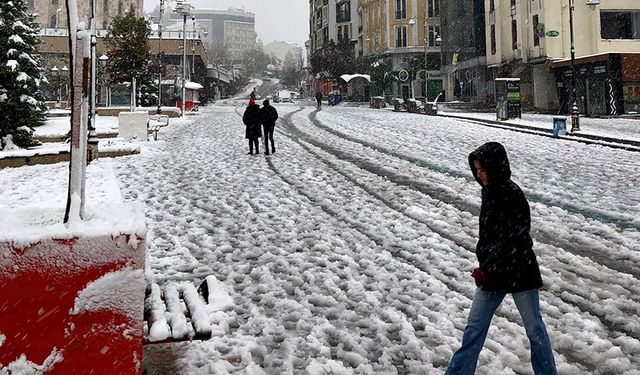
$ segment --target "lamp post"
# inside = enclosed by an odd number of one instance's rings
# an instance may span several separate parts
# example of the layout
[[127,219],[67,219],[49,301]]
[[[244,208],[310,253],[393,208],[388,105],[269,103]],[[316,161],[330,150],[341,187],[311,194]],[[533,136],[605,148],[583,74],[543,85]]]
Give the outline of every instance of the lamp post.
[[181,109],[181,116],[184,116],[185,109],[186,91],[186,25],[187,17],[190,13],[192,6],[188,3],[182,1],[178,2],[174,11],[179,14],[183,14],[183,31],[182,29],[183,40],[182,51],[183,49],[182,70],[182,86]]
[[101,75],[101,80],[103,84],[101,86],[101,91],[100,95],[102,96],[102,90],[104,89],[105,93],[104,98],[104,102],[105,106],[109,107],[110,105],[109,94],[109,88],[106,77],[106,66],[108,59],[109,59],[107,55],[103,54],[98,58],[98,59],[102,68]]
[[[67,105],[68,108],[69,106],[69,99],[68,94],[69,92],[68,87],[68,83],[67,78],[65,78],[65,89],[64,93],[66,97]],[[69,69],[65,64],[62,69],[61,67],[61,71],[64,77],[68,77],[68,73]]]
[[569,0],[569,15],[570,37],[571,70],[571,74],[572,92],[571,96],[572,104],[572,109],[571,113],[572,125],[571,132],[578,131],[580,130],[579,123],[579,114],[577,105],[576,84],[575,59],[574,35],[573,22],[574,0]]
[[54,67],[50,69],[56,77],[56,81],[57,85],[56,89],[56,102],[55,106],[58,110],[60,108],[61,98],[60,99],[61,93],[60,88],[61,84],[60,83],[59,70],[56,65]]
[[191,40],[191,48],[192,58],[191,69],[190,80],[193,81],[195,80],[195,51],[196,23],[195,19],[196,20],[195,16],[192,16],[192,32],[193,32]]

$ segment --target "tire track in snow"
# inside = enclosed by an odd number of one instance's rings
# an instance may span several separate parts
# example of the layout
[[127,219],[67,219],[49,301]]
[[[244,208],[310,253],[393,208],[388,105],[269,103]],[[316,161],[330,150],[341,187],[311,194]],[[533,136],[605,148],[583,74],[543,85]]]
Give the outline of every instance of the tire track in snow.
[[[334,129],[318,120],[316,115],[318,111],[313,111],[309,117],[311,122],[321,129],[339,137],[375,150],[381,153],[386,154],[441,174],[445,174],[457,178],[461,178],[473,183],[472,178],[467,174],[462,174],[454,170],[432,164],[426,161],[399,153],[365,140],[359,139]],[[615,225],[622,229],[633,229],[640,230],[640,227],[630,219],[615,217],[603,212],[598,212],[580,207],[569,203],[565,200],[554,200],[546,198],[533,191],[527,194],[530,201],[543,204],[549,206],[559,207],[570,213],[581,215],[586,218]],[[345,112],[345,116],[350,115]]]
[[[459,196],[434,188],[429,185],[394,172],[360,156],[346,153],[335,146],[330,145],[297,128],[290,120],[288,129],[295,138],[302,139],[311,144],[332,154],[342,160],[348,161],[360,168],[388,179],[399,185],[409,187],[434,198],[452,204],[462,211],[469,212],[475,216],[479,216],[479,206],[470,203]],[[604,253],[599,249],[591,248],[583,244],[576,246],[576,242],[569,239],[560,239],[552,234],[537,230],[533,234],[538,242],[555,246],[571,252],[576,255],[586,257],[613,270],[632,275],[635,279],[640,279],[640,271],[635,263],[629,264],[624,261],[618,261],[610,258],[610,254]],[[342,137],[341,133],[326,130],[330,133]],[[396,157],[392,153],[380,151],[379,152]],[[407,161],[404,157],[400,158],[411,163],[411,158]],[[424,167],[425,161],[419,161]],[[347,137],[347,141],[360,142],[351,140]],[[378,145],[371,148],[377,150]],[[312,115],[318,112],[314,111]],[[323,125],[318,127],[327,127]]]
[[[625,336],[640,340],[640,333],[636,332],[632,327],[626,327],[624,322],[615,321],[609,318],[607,309],[598,309],[589,302],[586,297],[579,295],[567,295],[567,291],[550,290],[549,292],[568,306],[574,306],[586,313],[598,319],[602,325],[606,327],[615,337]],[[376,199],[380,200],[384,205],[410,219],[415,220],[425,225],[431,230],[444,238],[452,241],[462,248],[467,250],[473,252],[469,247],[470,243],[465,244],[461,244],[455,238],[451,238],[448,233],[429,223],[424,220],[416,219],[408,215],[401,207],[397,207],[393,202],[383,197],[375,191],[364,184],[360,183],[351,175],[341,170],[337,167],[322,158],[299,140],[286,133],[280,132],[300,145],[304,149],[316,157],[320,161],[352,183],[362,189]],[[294,113],[289,116],[285,116],[285,120],[291,127],[291,117]],[[332,152],[320,146],[316,146],[330,154]],[[275,174],[281,175],[273,167]],[[577,294],[580,290],[571,291]],[[589,368],[589,364],[581,363]],[[598,282],[601,280],[592,280]],[[635,314],[638,314],[637,309]]]

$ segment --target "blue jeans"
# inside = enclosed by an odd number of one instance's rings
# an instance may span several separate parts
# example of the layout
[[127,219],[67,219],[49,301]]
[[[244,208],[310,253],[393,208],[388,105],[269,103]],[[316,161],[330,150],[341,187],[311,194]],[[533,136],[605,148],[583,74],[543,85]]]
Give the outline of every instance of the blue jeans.
[[[479,354],[483,346],[493,315],[507,294],[503,292],[488,292],[477,288],[469,314],[467,325],[464,332],[461,348],[454,354],[444,375],[474,375]],[[526,332],[530,342],[531,350],[531,359],[534,375],[558,375],[548,335],[540,313],[539,302],[539,293],[538,289],[531,290],[512,294],[515,303],[522,318]]]

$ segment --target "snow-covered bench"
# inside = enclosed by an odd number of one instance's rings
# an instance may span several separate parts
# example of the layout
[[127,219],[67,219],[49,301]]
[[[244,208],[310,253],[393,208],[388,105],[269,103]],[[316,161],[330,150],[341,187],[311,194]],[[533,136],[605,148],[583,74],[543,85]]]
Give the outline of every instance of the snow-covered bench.
[[157,141],[158,133],[160,129],[169,125],[169,115],[164,115],[158,114],[149,116],[149,120],[147,124],[147,129],[148,135],[153,135],[153,139]]
[[228,324],[224,318],[224,311],[231,310],[234,306],[233,301],[220,282],[213,276],[208,276],[197,289],[191,282],[169,283],[162,288],[156,283],[149,284],[146,291],[144,315],[144,344],[150,344],[194,340],[206,340],[215,335],[224,335],[228,329]]

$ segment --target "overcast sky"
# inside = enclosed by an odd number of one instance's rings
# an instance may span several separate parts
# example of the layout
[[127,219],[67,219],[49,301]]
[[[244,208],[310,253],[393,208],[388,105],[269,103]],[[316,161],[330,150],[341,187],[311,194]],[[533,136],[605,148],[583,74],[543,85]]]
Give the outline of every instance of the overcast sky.
[[[304,0],[189,0],[188,2],[196,7],[212,9],[228,9],[229,7],[242,8],[256,15],[256,32],[265,45],[273,41],[295,42],[304,49],[304,42],[308,39],[309,31],[308,20],[309,2]],[[145,11],[149,12],[159,5],[160,0],[144,0]],[[174,7],[175,1],[165,2],[165,6]]]

